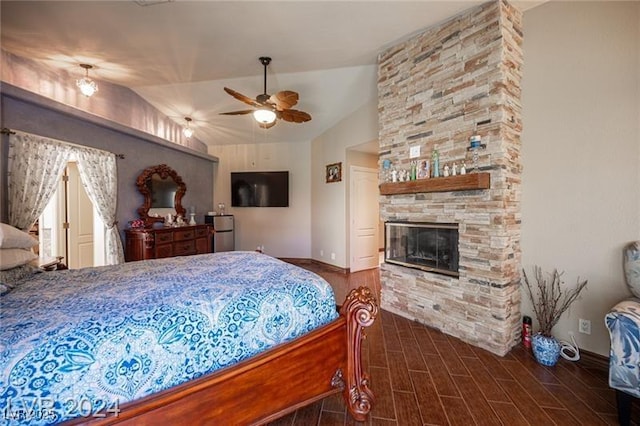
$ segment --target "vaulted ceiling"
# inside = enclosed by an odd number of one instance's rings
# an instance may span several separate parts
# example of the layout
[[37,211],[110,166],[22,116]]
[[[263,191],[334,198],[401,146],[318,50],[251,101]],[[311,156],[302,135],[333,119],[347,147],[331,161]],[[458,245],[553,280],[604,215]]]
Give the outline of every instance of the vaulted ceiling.
[[[1,5],[1,48],[13,54],[29,58],[82,75],[81,63],[93,64],[90,77],[129,87],[175,121],[184,125],[184,116],[193,117],[197,137],[208,145],[259,141],[292,142],[313,139],[376,96],[377,54],[403,39],[481,2],[477,1],[168,1],[149,0],[127,1],[3,1]],[[281,122],[267,131],[258,128],[250,116],[222,116],[221,112],[245,109],[246,105],[234,99],[222,90],[226,86],[253,98],[263,91],[262,66],[258,60],[261,55],[274,58],[268,70],[268,93],[292,89],[300,94],[300,101],[294,108],[311,113],[313,120],[303,124]],[[526,2],[519,5],[523,10],[540,2]]]

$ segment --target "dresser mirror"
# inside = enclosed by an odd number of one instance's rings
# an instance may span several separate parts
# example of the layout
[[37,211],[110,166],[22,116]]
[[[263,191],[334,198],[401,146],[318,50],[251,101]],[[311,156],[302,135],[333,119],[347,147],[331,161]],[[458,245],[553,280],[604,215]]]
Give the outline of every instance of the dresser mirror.
[[144,203],[138,210],[139,217],[145,222],[145,225],[151,225],[156,222],[164,222],[166,215],[170,214],[174,217],[180,214],[184,219],[185,211],[181,203],[182,198],[186,191],[186,185],[180,176],[170,167],[164,164],[146,168],[138,177],[136,183],[138,189],[144,198]]

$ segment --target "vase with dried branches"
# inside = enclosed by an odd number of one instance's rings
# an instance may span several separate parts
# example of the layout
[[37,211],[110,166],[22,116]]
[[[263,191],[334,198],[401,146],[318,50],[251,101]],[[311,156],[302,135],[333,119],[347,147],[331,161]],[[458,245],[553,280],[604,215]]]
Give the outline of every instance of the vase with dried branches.
[[533,336],[532,343],[534,354],[539,363],[550,366],[555,365],[560,354],[560,345],[552,335],[552,330],[563,314],[578,297],[587,284],[587,280],[582,281],[578,278],[575,288],[567,288],[562,280],[562,273],[555,269],[546,277],[542,270],[539,266],[534,266],[534,274],[535,282],[531,282],[523,268],[523,273],[525,290],[532,304],[535,315],[539,325],[539,333]]

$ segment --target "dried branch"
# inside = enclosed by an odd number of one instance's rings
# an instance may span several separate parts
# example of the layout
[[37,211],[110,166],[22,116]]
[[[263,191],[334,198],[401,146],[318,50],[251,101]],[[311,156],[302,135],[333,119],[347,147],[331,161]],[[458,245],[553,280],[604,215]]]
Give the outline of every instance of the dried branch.
[[569,289],[564,289],[564,283],[561,278],[563,273],[559,273],[556,268],[550,275],[550,281],[546,280],[540,267],[534,265],[535,285],[530,282],[525,270],[523,269],[524,282],[527,294],[532,304],[540,329],[540,333],[547,336],[551,336],[551,330],[557,323],[562,315],[577,298],[581,292],[587,285],[587,280],[582,281],[578,278],[575,288]]

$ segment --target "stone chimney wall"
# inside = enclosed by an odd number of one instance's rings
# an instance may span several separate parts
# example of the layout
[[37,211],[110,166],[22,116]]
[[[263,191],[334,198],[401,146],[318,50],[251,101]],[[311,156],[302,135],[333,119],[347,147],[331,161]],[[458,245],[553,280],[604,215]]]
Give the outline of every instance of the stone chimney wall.
[[522,63],[522,14],[505,1],[493,1],[467,11],[385,51],[379,57],[379,111],[380,171],[384,160],[389,159],[396,169],[410,169],[409,147],[420,146],[418,162],[430,159],[435,148],[440,152],[440,166],[466,163],[467,170],[472,173],[471,156],[467,149],[471,135],[480,135],[486,147],[479,156],[480,171],[490,173],[490,189],[440,192],[422,192],[398,195],[381,195],[380,202],[382,220],[459,223],[460,277],[453,278],[391,264],[381,264],[382,308],[439,329],[446,333],[500,355],[506,354],[520,339],[520,183],[521,173],[520,150],[521,117],[520,86]]

